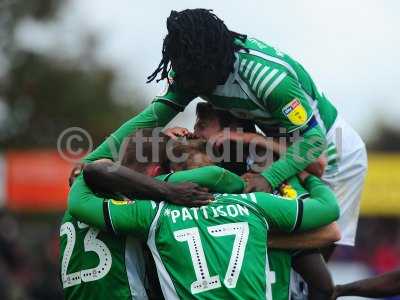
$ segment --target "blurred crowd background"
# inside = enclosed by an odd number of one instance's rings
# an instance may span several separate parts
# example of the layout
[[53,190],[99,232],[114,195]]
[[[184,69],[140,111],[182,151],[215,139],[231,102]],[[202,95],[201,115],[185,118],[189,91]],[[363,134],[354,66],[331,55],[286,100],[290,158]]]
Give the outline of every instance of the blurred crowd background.
[[[159,91],[162,86],[145,84],[146,77],[156,66],[160,58],[162,38],[165,32],[165,20],[170,10],[199,7],[212,8],[233,30],[250,34],[275,45],[299,59],[321,85],[345,117],[362,135],[368,146],[370,167],[363,199],[356,248],[339,247],[330,266],[338,283],[392,270],[400,266],[400,174],[400,127],[398,121],[400,106],[399,95],[396,91],[400,82],[399,21],[396,15],[400,8],[400,2],[390,0],[336,1],[332,3],[314,0],[288,1],[255,1],[251,4],[237,1],[180,1],[179,4],[129,1],[29,0],[0,0],[0,299],[12,300],[61,299],[58,264],[58,245],[59,225],[65,206],[68,174],[73,162],[61,157],[57,151],[57,143],[61,134],[68,128],[79,127],[88,132],[94,145],[98,145],[112,130],[144,108]],[[193,103],[173,124],[191,128],[193,124]],[[88,150],[90,143],[86,140],[77,140],[73,147]]]

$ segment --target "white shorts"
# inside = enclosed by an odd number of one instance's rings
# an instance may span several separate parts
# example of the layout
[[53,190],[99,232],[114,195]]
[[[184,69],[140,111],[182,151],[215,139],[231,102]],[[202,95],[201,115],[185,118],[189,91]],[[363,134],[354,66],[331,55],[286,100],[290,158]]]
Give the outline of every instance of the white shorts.
[[[341,232],[342,238],[335,244],[353,246],[354,247],[358,221],[360,204],[360,200],[367,168],[367,156],[365,144],[355,130],[339,116],[327,135],[328,147],[327,151],[328,165],[322,179],[326,183],[332,188],[337,197],[341,211],[339,220],[337,222]],[[303,300],[308,299],[308,292],[307,285],[299,274],[292,270],[291,277],[291,300]]]
[[137,300],[147,300],[148,298],[147,293],[145,288],[146,284],[145,271],[145,260],[143,251],[143,245],[138,239],[131,236],[126,237],[125,256],[125,265],[129,284],[131,292],[132,299]]
[[338,115],[337,119],[327,135],[328,147],[327,151],[328,163],[327,169],[321,179],[330,186],[335,193],[337,197],[341,211],[339,220],[337,222],[340,229],[342,238],[335,244],[353,246],[354,247],[358,221],[361,195],[367,170],[367,156],[365,144],[355,130]]

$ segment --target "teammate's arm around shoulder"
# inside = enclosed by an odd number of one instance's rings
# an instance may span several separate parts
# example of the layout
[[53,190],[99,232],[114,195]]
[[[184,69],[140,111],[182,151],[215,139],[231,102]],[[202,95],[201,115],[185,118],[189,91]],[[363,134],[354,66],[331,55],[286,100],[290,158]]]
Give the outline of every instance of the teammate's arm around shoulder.
[[156,212],[156,203],[149,201],[129,201],[131,200],[119,201],[100,197],[94,194],[86,184],[82,176],[80,176],[75,181],[69,193],[68,200],[68,210],[72,216],[85,223],[96,228],[114,233],[127,234],[146,234],[147,231]]
[[188,181],[197,184],[202,187],[208,188],[210,192],[227,193],[241,193],[245,187],[245,183],[242,178],[235,174],[223,168],[214,165],[183,171],[179,171],[174,173],[168,178],[168,182],[183,182]]
[[109,136],[106,140],[87,156],[84,159],[85,162],[91,162],[99,159],[106,158],[116,161],[120,152],[119,151],[124,139],[131,134],[133,134],[137,129],[144,128],[148,128],[163,127],[175,117],[180,112],[172,106],[162,102],[153,102],[145,109],[140,113],[126,122]]
[[287,75],[272,91],[264,101],[267,108],[272,114],[275,119],[279,121],[280,126],[286,129],[288,133],[297,131],[301,133],[301,137],[296,140],[287,150],[285,154],[267,170],[262,174],[274,189],[285,180],[303,170],[320,156],[326,147],[326,136],[322,129],[318,124],[313,113],[312,107],[309,104],[304,91],[295,78]]
[[309,191],[310,198],[303,202],[303,212],[302,221],[299,230],[311,230],[331,223],[337,220],[340,215],[340,209],[334,192],[324,183],[318,178],[308,174],[304,181],[305,188]]
[[400,270],[397,270],[370,278],[365,279],[350,283],[341,285],[337,285],[335,289],[335,293],[332,299],[336,299],[337,297],[348,296],[355,296],[373,298],[383,298],[388,297],[395,296],[400,294]]
[[275,162],[265,171],[262,174],[274,189],[285,180],[304,170],[321,155],[326,146],[326,138],[321,128],[317,125],[317,126],[308,130],[295,143],[291,145],[280,159]]
[[76,178],[69,192],[68,197],[68,210],[71,215],[81,221],[85,223],[100,229],[106,229],[106,225],[104,221],[103,210],[102,212],[104,199],[95,195],[86,184],[84,180],[82,174]]
[[288,200],[284,198],[270,194],[264,193],[256,193],[257,204],[261,207],[266,218],[269,224],[278,229],[289,232],[299,230],[303,231],[315,229],[331,223],[335,221],[339,218],[340,211],[334,194],[329,187],[324,184],[321,180],[314,176],[309,175],[304,182],[306,188],[309,192],[310,196],[306,201],[298,200]]

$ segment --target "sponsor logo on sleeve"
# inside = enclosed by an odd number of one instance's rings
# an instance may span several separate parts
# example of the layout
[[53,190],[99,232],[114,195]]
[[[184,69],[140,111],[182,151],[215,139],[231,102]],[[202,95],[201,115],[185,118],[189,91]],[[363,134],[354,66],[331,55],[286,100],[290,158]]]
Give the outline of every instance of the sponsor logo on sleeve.
[[300,126],[306,123],[307,119],[307,113],[305,109],[297,98],[293,100],[282,109],[283,114],[288,118],[291,123],[297,126]]
[[297,193],[295,189],[290,185],[286,184],[282,184],[282,186],[280,188],[280,192],[281,196],[287,198],[289,200],[295,200],[297,197]]
[[127,199],[121,200],[117,200],[113,199],[111,200],[112,204],[117,205],[125,205],[129,204],[134,203],[134,201]]

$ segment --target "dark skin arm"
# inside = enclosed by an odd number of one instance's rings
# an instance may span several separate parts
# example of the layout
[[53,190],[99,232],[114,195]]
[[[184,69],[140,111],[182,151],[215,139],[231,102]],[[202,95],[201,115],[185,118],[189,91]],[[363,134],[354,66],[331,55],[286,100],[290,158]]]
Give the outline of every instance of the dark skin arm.
[[[301,275],[307,284],[309,289],[309,295],[308,299],[313,300],[326,300],[330,299],[334,293],[334,285],[332,277],[325,261],[322,255],[318,249],[308,250],[302,252],[294,257],[292,264],[293,269]],[[303,184],[310,174],[303,171],[298,176]],[[338,234],[337,239],[340,239],[340,234]]]
[[334,286],[332,278],[327,266],[322,256],[319,252],[314,250],[315,251],[306,251],[293,258],[292,266],[295,271],[301,275],[307,284],[309,289],[309,300],[330,300],[334,292]]
[[103,193],[119,193],[128,197],[146,199],[151,199],[155,201],[161,201],[165,200],[179,205],[194,206],[208,205],[213,196],[204,189],[193,183],[172,184],[160,181],[125,167],[119,165],[108,160],[101,160],[99,161],[85,165],[83,169],[83,174],[85,181],[89,187],[95,191]]
[[272,188],[268,181],[261,175],[260,174],[252,173],[247,173],[242,176],[242,177],[246,182],[246,188],[244,191],[245,193],[258,192],[265,192],[269,193],[272,192]]
[[78,177],[82,170],[84,166],[83,162],[78,164],[76,164],[71,171],[68,180],[69,186],[70,188],[77,177]]
[[334,294],[333,299],[343,296],[355,296],[375,298],[381,298],[399,295],[400,293],[400,270],[387,273],[367,279],[362,280],[351,283],[336,286]]

